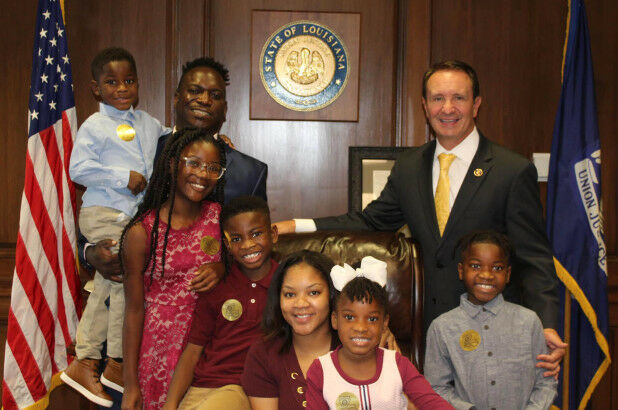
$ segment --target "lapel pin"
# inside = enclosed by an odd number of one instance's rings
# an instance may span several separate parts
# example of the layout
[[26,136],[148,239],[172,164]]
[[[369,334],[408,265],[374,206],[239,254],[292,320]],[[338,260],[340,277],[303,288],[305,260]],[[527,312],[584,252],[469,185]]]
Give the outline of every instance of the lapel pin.
[[133,140],[135,136],[135,131],[133,127],[127,124],[119,124],[116,130],[117,132],[117,136],[124,141],[129,142]]
[[473,172],[474,176],[479,177],[481,177],[483,174],[483,170],[480,168],[476,168]]

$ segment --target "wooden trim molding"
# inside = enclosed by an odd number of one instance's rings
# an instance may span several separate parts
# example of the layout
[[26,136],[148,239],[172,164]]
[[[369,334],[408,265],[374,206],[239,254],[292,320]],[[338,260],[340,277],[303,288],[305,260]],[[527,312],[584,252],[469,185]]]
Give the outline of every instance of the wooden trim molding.
[[399,0],[398,5],[398,24],[397,93],[395,112],[396,116],[395,137],[395,146],[420,146],[429,140],[429,133],[421,103],[422,78],[423,74],[430,64],[431,36],[431,0]]

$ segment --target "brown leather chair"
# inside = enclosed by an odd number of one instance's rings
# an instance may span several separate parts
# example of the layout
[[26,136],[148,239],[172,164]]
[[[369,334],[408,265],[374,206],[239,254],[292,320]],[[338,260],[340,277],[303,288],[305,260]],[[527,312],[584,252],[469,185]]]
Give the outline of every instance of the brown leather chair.
[[279,261],[292,252],[304,249],[320,252],[331,257],[336,264],[348,263],[352,265],[358,262],[365,256],[372,256],[387,263],[388,279],[386,287],[389,297],[390,328],[397,340],[403,354],[410,358],[420,371],[422,366],[424,340],[423,335],[423,272],[417,245],[401,233],[383,232],[350,232],[320,231],[319,232],[281,235],[274,249],[274,258]]

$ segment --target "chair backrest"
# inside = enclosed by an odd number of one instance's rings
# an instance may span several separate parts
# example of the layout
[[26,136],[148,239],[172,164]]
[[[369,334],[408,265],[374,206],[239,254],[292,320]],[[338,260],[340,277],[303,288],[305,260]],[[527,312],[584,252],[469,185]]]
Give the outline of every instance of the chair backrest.
[[352,265],[358,262],[365,256],[372,256],[387,263],[388,279],[386,287],[389,297],[390,328],[395,336],[403,354],[410,358],[417,367],[422,371],[423,345],[423,279],[422,268],[417,245],[410,239],[399,233],[379,232],[347,232],[319,231],[311,233],[281,235],[274,249],[274,258],[279,261],[292,252],[304,249],[320,252],[328,256],[337,264],[347,263]]

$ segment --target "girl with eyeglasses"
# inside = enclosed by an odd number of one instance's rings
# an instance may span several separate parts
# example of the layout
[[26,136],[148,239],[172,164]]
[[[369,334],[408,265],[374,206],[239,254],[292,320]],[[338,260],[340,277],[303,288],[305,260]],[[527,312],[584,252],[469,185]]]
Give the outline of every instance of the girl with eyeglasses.
[[123,409],[159,408],[163,405],[174,368],[186,344],[198,291],[215,285],[224,272],[219,217],[223,201],[225,153],[222,140],[215,140],[212,135],[201,129],[183,129],[174,135],[163,151],[154,171],[143,201],[139,206],[137,214],[125,228],[120,242],[120,256],[125,276],[124,283],[126,304],[123,334],[124,370],[124,384]]

